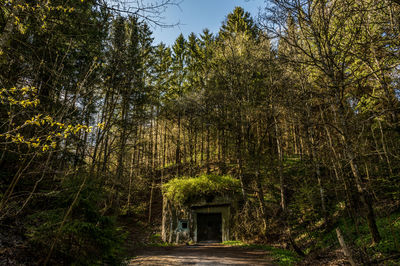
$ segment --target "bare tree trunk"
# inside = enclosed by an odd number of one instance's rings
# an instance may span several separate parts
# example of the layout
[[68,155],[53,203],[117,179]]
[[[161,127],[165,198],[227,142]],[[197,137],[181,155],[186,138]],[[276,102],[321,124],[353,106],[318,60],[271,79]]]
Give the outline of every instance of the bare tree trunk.
[[167,124],[165,121],[164,127],[164,131],[163,150],[162,166],[161,173],[161,179],[162,199],[162,205],[163,203],[162,212],[162,229],[161,236],[163,241],[166,242],[167,240],[167,234],[166,230],[167,226],[167,211],[168,213],[167,204],[168,204],[167,199],[164,194],[163,188],[164,180],[164,172],[166,164],[166,160],[167,130]]
[[202,122],[201,135],[201,141],[200,156],[201,156],[200,158],[200,162],[203,163],[204,161],[204,125]]
[[242,149],[243,145],[243,126],[239,124],[239,129],[237,134],[236,147],[236,154],[238,170],[238,174],[241,185],[242,195],[246,203],[248,199],[246,189],[246,183],[244,179],[244,170],[243,153]]
[[[339,155],[334,146],[331,134],[329,129],[325,124],[325,131],[328,138],[329,144],[329,146],[332,152],[333,156],[333,158],[331,157],[332,164],[334,169],[337,180],[341,180],[342,184],[344,185],[344,189],[347,201],[350,210],[349,215],[354,221],[355,219],[355,225],[358,232],[357,214],[356,216],[356,214],[353,201],[351,195],[350,185],[348,184],[348,180],[345,179],[343,173],[342,167],[340,163],[340,160]],[[322,121],[326,121],[323,115],[323,112],[320,110],[321,117]]]
[[347,125],[344,114],[344,108],[341,102],[339,104],[338,113],[342,128],[343,134],[341,135],[345,150],[346,156],[350,165],[356,186],[358,192],[362,203],[366,211],[366,217],[369,229],[374,243],[380,243],[381,237],[377,227],[375,215],[373,208],[371,199],[367,192],[363,181],[362,181],[358,166],[355,160],[355,156],[352,145],[348,140]]
[[142,132],[143,130],[141,125],[139,125],[138,130],[138,140],[139,142],[137,146],[137,151],[136,168],[136,175],[139,176],[140,174],[141,163],[142,153],[142,148],[143,150],[142,143]]
[[152,209],[153,199],[154,189],[155,185],[154,178],[152,178],[152,181],[150,193],[149,206],[148,217],[148,221],[149,225],[151,223],[152,215]]
[[284,210],[285,212],[287,205],[287,188],[286,179],[283,173],[283,153],[279,137],[280,135],[279,133],[278,122],[275,116],[274,118],[275,138],[277,148],[278,162],[278,172],[280,180],[280,192],[281,200],[280,204],[283,212]]
[[180,154],[181,146],[180,140],[181,142],[181,117],[179,113],[178,116],[178,131],[176,145],[175,161],[177,169],[177,176],[180,176],[181,174],[181,152]]
[[211,173],[210,172],[210,129],[208,124],[207,126],[207,137],[206,135],[207,140],[205,141],[207,141],[206,152],[206,160],[207,170],[207,174]]
[[163,201],[162,214],[161,237],[164,242],[168,241],[167,240],[167,229],[166,231],[167,225],[167,220],[168,206],[167,207],[168,202],[163,193]]
[[167,153],[167,124],[165,121],[164,128],[164,135],[163,146],[163,150],[162,155],[163,153],[162,160],[162,178],[161,180],[163,184],[164,170],[166,165]]
[[367,162],[364,162],[365,169],[367,182],[368,182],[368,189],[372,194],[375,200],[378,201],[379,201],[379,197],[378,199],[377,195],[374,190],[373,187],[370,176],[369,172],[369,168]]
[[[322,185],[321,176],[320,164],[318,161],[317,157],[317,153],[315,149],[315,143],[314,136],[313,138],[314,132],[313,130],[310,126],[307,131],[308,136],[307,136],[310,140],[310,148],[312,157],[311,159],[313,164],[315,175],[317,179],[320,195],[322,211],[326,221],[327,219],[327,212],[325,198],[325,193],[324,189]],[[308,131],[311,130],[311,132]]]
[[129,210],[131,202],[131,197],[132,185],[133,177],[134,167],[135,151],[133,151],[131,157],[131,162],[129,176],[129,185],[127,199],[127,203],[126,205],[128,210]]
[[194,152],[194,165],[197,166],[197,151],[198,153],[197,146],[198,136],[198,132],[199,131],[195,130],[194,137],[194,143],[193,145],[194,149],[193,154]]
[[151,223],[152,215],[153,195],[154,193],[155,182],[153,172],[154,174],[154,155],[153,148],[154,144],[153,143],[154,141],[153,138],[154,124],[153,113],[150,119],[151,119],[149,131],[149,140],[150,138],[149,147],[149,160],[150,160],[149,164],[149,168],[147,172],[150,175],[151,185],[150,195],[148,209],[148,221],[149,225]]
[[171,243],[172,243],[175,235],[175,229],[177,224],[176,223],[177,218],[176,211],[173,205],[172,204],[168,204],[170,217],[170,223],[169,238],[168,242]]
[[259,202],[261,209],[263,221],[263,228],[264,232],[261,234],[265,234],[267,232],[267,228],[268,220],[267,211],[264,199],[264,192],[262,186],[262,182],[260,174],[260,158],[258,158],[256,168],[255,177],[257,188],[257,194]]
[[183,139],[182,146],[182,153],[183,161],[182,159],[184,166],[187,162],[187,133],[185,131],[185,127],[182,127],[181,131],[182,139]]
[[298,154],[298,150],[297,146],[298,146],[297,142],[296,127],[297,126],[293,125],[293,139],[294,143],[293,141],[294,145],[293,143],[294,149],[294,154],[298,155],[296,154]]
[[153,154],[152,165],[152,173],[153,171],[153,174],[157,167],[159,162],[158,161],[158,127],[159,129],[158,122],[158,109],[156,112],[156,116],[154,122],[154,136],[153,147],[153,151],[152,156]]
[[217,156],[217,160],[219,164],[221,161],[221,139],[220,132],[217,128],[216,133],[216,142]]
[[226,164],[226,159],[227,161],[226,154],[226,133],[225,129],[222,129],[221,144],[222,155],[221,168],[221,172],[222,174],[226,174],[227,169]]
[[381,137],[381,141],[384,153],[388,166],[390,174],[393,175],[393,173],[390,161],[388,154],[387,147],[384,139],[384,135],[381,122],[378,118],[379,129],[380,128]]
[[189,125],[188,136],[189,153],[190,161],[189,170],[189,174],[192,175],[193,173],[194,160],[193,155],[194,157],[194,151],[193,134],[193,130],[191,125]]
[[347,257],[349,261],[352,266],[356,266],[357,265],[354,260],[353,256],[350,250],[347,246],[344,239],[340,229],[338,228],[336,228],[337,237],[344,253],[346,257]]
[[378,141],[376,139],[375,133],[373,128],[371,126],[371,131],[372,135],[375,145],[376,153],[377,153],[380,160],[383,161],[384,161],[383,156],[382,158],[381,152],[379,148]]

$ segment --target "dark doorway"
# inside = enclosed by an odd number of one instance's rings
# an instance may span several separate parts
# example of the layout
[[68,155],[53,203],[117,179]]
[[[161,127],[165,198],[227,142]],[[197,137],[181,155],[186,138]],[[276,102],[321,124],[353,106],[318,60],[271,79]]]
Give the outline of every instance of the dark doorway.
[[198,242],[203,241],[213,241],[222,242],[222,218],[221,213],[198,213],[197,216],[197,238]]

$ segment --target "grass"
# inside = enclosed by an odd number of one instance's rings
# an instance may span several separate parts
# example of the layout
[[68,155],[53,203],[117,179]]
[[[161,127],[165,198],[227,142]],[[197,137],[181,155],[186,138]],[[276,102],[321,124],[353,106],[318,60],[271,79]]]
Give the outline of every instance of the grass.
[[295,263],[300,261],[300,258],[293,252],[289,250],[282,249],[273,247],[268,245],[254,244],[242,243],[244,242],[238,241],[225,241],[222,245],[237,246],[250,249],[263,250],[267,251],[271,254],[270,255],[274,260],[276,262],[280,265],[294,265]]
[[[345,238],[347,244],[354,247],[357,250],[365,252],[371,260],[378,260],[390,257],[394,255],[400,254],[400,213],[394,213],[387,217],[381,217],[377,218],[377,226],[382,238],[378,244],[372,244],[372,240],[366,220],[360,220],[360,224],[358,226],[358,231],[354,223],[349,219],[342,219],[338,224]],[[325,249],[340,248],[337,238],[335,230],[329,232],[324,234],[320,232],[311,233],[312,237],[315,241],[312,249]],[[400,265],[400,259],[392,259],[390,260],[385,260],[385,265]]]
[[[377,225],[379,229],[382,239],[378,244],[371,245],[372,241],[368,228],[365,222],[360,226],[360,237],[356,238],[354,241],[357,247],[366,247],[368,254],[373,259],[378,259],[383,257],[387,257],[396,254],[400,254],[400,213],[395,213],[388,217],[382,218],[377,218]],[[398,261],[394,263],[400,263],[400,261]]]
[[145,245],[145,247],[173,247],[177,245],[174,243],[163,242],[161,243],[150,243]]
[[[382,265],[400,265],[400,232],[400,212],[391,214],[389,217],[381,217],[377,218],[377,224],[382,240],[377,244],[372,244],[372,241],[366,220],[360,220],[358,227],[358,231],[354,223],[349,219],[341,219],[338,224],[345,238],[347,244],[353,247],[356,252],[362,252],[357,256],[365,256],[362,254],[367,254],[370,260],[379,262]],[[324,232],[319,230],[309,231],[304,239],[299,242],[312,241],[308,248],[303,251],[308,254],[312,251],[317,252],[323,250],[331,250],[340,248],[337,238],[335,229],[329,232]],[[240,241],[225,241],[223,245],[237,246],[245,248],[266,250],[270,252],[271,258],[272,256],[279,265],[293,265],[301,260],[294,252],[265,245],[252,244],[244,243]],[[306,228],[302,228],[303,232],[309,230]]]
[[163,242],[160,234],[154,234],[149,237],[149,242],[145,244],[145,246],[150,247],[172,247],[177,245],[174,243]]

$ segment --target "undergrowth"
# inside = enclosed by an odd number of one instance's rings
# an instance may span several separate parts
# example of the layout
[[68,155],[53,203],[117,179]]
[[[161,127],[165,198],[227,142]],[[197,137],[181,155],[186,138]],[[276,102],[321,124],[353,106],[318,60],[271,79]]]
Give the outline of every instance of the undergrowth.
[[186,204],[193,201],[200,199],[209,195],[223,195],[231,193],[238,193],[240,187],[239,180],[228,175],[223,176],[217,175],[202,175],[198,177],[178,177],[171,180],[167,183],[163,185],[163,193],[167,198],[175,203],[180,204]]
[[310,247],[305,250],[306,255],[307,254],[313,251],[339,249],[340,247],[336,234],[335,228],[339,227],[343,234],[347,245],[349,245],[353,250],[355,256],[362,260],[368,259],[373,262],[384,262],[385,265],[400,265],[400,213],[392,213],[389,217],[381,217],[377,218],[377,225],[382,238],[380,242],[376,244],[372,244],[372,239],[366,221],[360,220],[360,221],[357,227],[351,219],[346,218],[342,218],[330,232],[316,231],[309,233],[308,239],[313,242],[312,248]]
[[293,251],[274,247],[268,245],[256,244],[244,243],[240,241],[224,241],[222,245],[236,246],[244,248],[251,249],[263,250],[268,251],[270,255],[274,260],[274,261],[280,265],[295,265],[298,261],[299,263],[300,259]]

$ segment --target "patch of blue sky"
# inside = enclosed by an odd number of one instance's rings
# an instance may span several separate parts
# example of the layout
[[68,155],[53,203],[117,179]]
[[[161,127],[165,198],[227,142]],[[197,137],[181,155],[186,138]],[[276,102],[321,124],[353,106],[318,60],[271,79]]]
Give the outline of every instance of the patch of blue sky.
[[258,14],[258,10],[264,6],[264,0],[183,0],[179,6],[169,6],[162,15],[163,19],[162,18],[163,23],[172,25],[175,24],[179,24],[178,26],[170,27],[161,27],[153,25],[152,28],[155,45],[161,42],[171,46],[181,32],[186,39],[190,33],[193,32],[197,35],[201,34],[204,28],[209,29],[212,33],[217,34],[223,22],[228,14],[233,11],[236,6],[240,6],[250,13],[255,20]]

